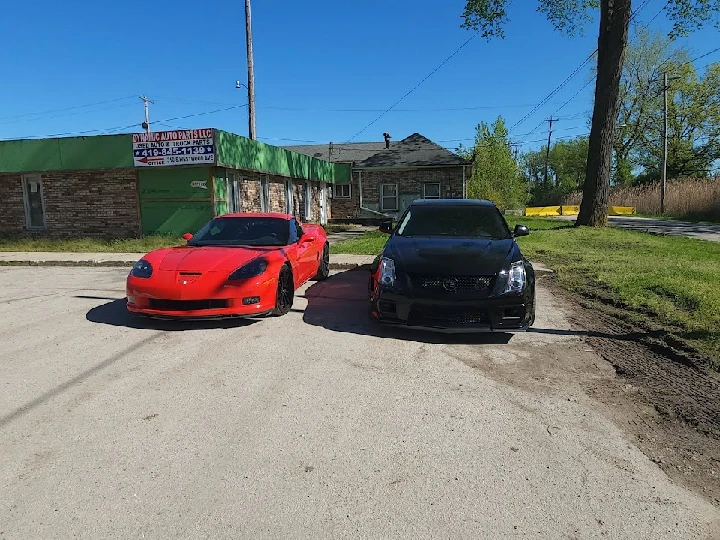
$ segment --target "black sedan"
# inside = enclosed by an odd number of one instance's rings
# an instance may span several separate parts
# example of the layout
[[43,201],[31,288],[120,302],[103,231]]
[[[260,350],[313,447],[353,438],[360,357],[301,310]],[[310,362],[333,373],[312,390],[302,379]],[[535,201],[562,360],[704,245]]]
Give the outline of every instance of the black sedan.
[[412,203],[393,229],[392,222],[382,223],[380,230],[391,235],[382,252],[372,264],[369,287],[371,315],[379,322],[449,332],[482,331],[523,331],[535,322],[535,274],[531,264],[522,254],[514,237],[529,235],[528,227],[517,225],[512,233],[502,214],[492,202],[480,200],[449,199],[445,200],[419,200]]

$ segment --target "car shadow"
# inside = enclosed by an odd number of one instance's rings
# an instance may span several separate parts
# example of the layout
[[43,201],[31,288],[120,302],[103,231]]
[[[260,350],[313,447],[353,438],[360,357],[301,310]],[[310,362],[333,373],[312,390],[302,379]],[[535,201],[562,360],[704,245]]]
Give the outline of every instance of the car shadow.
[[259,321],[255,320],[238,318],[230,319],[186,320],[171,320],[155,319],[132,314],[127,311],[125,298],[106,303],[91,309],[86,314],[86,319],[92,323],[136,329],[148,329],[162,331],[186,331],[212,329],[229,329],[249,326]]
[[303,296],[308,301],[303,317],[304,322],[311,325],[322,327],[335,332],[365,335],[382,338],[412,341],[433,344],[507,344],[512,337],[512,333],[474,333],[448,334],[430,331],[416,330],[378,324],[369,313],[367,296],[369,273],[367,267],[334,274],[325,281],[317,282],[308,288]]

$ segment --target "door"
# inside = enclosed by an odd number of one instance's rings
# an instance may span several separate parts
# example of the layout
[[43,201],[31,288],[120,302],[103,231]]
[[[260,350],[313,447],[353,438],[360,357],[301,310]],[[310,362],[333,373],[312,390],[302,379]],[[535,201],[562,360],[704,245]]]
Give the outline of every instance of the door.
[[327,225],[327,211],[326,207],[327,203],[327,186],[325,182],[320,183],[320,222],[323,226]]
[[303,237],[304,231],[298,222],[294,219],[290,220],[291,232],[291,239],[297,243],[297,259],[300,272],[300,281],[301,283],[306,281],[315,275],[319,262],[319,256],[316,242],[304,242]]
[[269,176],[265,175],[261,177],[261,212],[270,212],[270,203],[269,180]]
[[228,171],[227,176],[227,186],[228,208],[228,213],[237,213],[241,212],[240,178],[237,172]]
[[294,211],[293,188],[293,182],[289,180],[285,180],[285,185],[286,213],[290,215],[294,215]]

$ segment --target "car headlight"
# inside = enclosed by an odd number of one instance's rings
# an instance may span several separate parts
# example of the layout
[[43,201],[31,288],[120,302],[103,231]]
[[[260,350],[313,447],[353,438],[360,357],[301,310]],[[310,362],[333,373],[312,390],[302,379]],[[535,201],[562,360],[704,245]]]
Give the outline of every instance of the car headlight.
[[253,278],[258,276],[265,272],[268,266],[267,261],[263,258],[258,258],[237,269],[229,276],[228,280],[233,281]]
[[141,259],[135,264],[130,272],[132,276],[139,278],[144,278],[146,279],[151,277],[153,271],[153,267],[147,260]]
[[507,283],[504,293],[512,292],[520,292],[525,288],[526,280],[526,274],[523,260],[511,263],[509,272],[507,274]]
[[396,275],[395,264],[393,260],[388,258],[383,257],[380,263],[380,275],[379,280],[381,285],[390,286],[394,285],[396,279]]

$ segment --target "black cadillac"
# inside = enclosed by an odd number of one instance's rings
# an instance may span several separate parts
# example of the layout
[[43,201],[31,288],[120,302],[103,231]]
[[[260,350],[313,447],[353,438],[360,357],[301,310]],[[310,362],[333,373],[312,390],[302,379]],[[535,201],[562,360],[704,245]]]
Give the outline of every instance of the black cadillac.
[[523,331],[535,322],[535,275],[532,265],[522,254],[514,237],[529,235],[528,227],[517,225],[512,233],[504,217],[493,203],[488,201],[458,199],[426,200],[412,202],[393,229],[392,222],[382,223],[380,230],[391,235],[382,252],[372,264],[369,288],[371,315],[380,322],[450,332],[479,331]]

